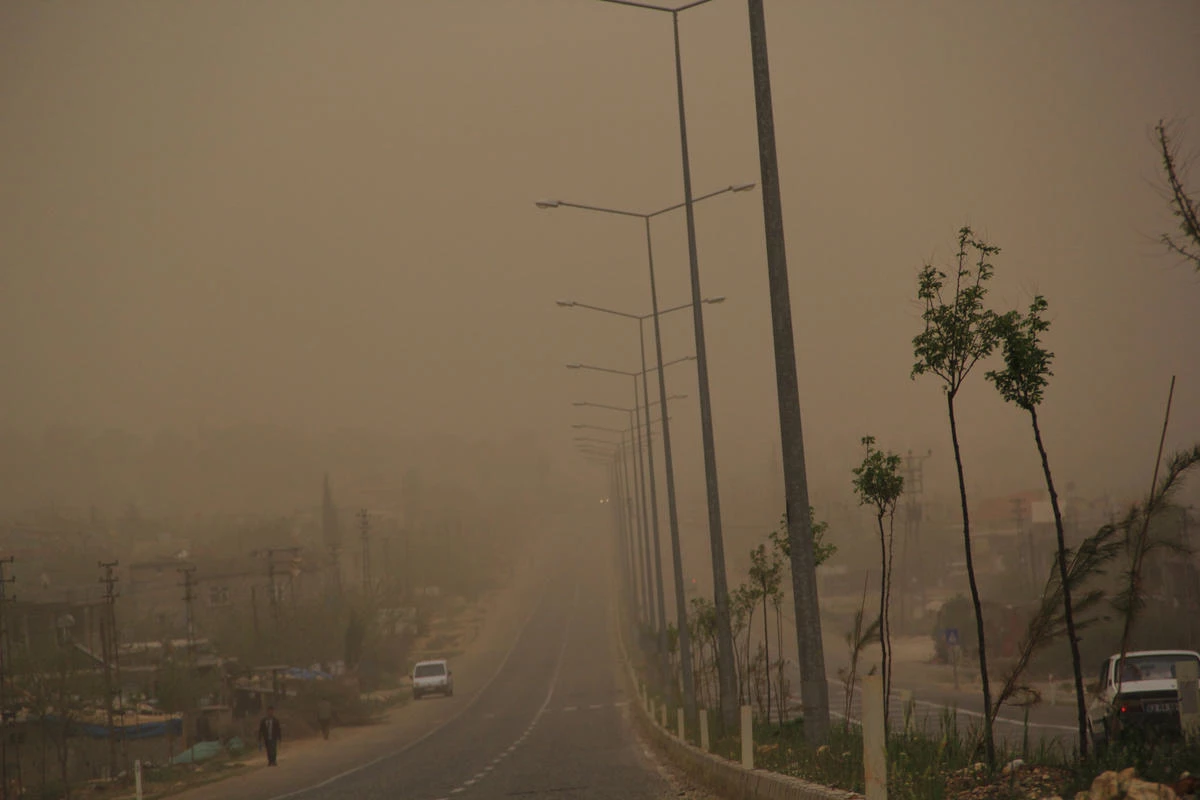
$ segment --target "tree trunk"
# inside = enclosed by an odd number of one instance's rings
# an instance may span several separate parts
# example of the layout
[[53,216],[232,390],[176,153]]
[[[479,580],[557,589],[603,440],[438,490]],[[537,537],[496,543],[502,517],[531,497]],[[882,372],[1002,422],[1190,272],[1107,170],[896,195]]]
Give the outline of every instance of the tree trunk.
[[969,514],[964,473],[957,430],[953,393],[947,392],[947,404],[960,493],[965,561],[977,629],[979,663],[984,708],[983,735],[986,758],[989,766],[995,766],[995,751],[991,713],[991,695],[987,665],[987,658],[983,611],[975,573],[970,533]]
[[883,713],[884,731],[888,731],[888,654],[889,650],[887,616],[888,550],[883,522],[883,511],[878,511],[877,516],[877,523],[881,552],[881,573],[879,605],[880,609],[879,618],[879,639],[881,647],[881,676],[883,685],[884,697]]
[[744,670],[745,696],[747,705],[753,702],[752,684],[753,678],[753,665],[751,651],[751,644],[753,629],[753,622],[754,604],[751,604],[747,616]]
[[1088,733],[1087,702],[1084,688],[1081,659],[1075,628],[1073,607],[1068,580],[1068,571],[1063,518],[1046,451],[1040,431],[1036,409],[1031,407],[1029,411],[1055,520],[1057,540],[1059,575],[1062,587],[1065,621],[1071,652],[1074,684],[1076,697],[1081,759],[1086,760],[1088,753]]
[[894,549],[894,523],[895,509],[894,504],[889,514],[888,537],[888,554],[886,566],[886,592],[885,613],[883,623],[886,628],[889,646],[886,658],[886,670],[884,688],[885,729],[886,729],[887,711],[890,701],[893,676],[893,649],[890,644],[891,640],[890,611],[893,583]]
[[787,697],[784,686],[785,679],[784,672],[785,661],[783,657],[782,616],[780,603],[781,597],[777,596],[777,601],[775,605],[778,650],[777,689],[779,712],[779,718],[781,726],[786,721]]
[[769,614],[767,588],[766,580],[762,580],[764,611],[763,622],[764,630],[764,673],[766,685],[766,710],[767,717],[766,722],[769,726],[772,703],[771,688],[771,668],[769,654]]
[[800,676],[806,739],[814,748],[828,739],[830,717],[812,533],[792,318],[786,251],[763,0],[748,0],[749,23],[764,215],[764,223],[785,493]]

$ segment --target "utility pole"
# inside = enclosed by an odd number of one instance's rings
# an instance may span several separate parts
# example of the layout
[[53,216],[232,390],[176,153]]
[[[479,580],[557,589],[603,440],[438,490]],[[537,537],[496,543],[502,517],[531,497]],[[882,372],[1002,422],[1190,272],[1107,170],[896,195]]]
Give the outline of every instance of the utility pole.
[[748,0],[749,21],[757,120],[767,262],[775,358],[788,533],[799,656],[805,737],[813,745],[829,739],[829,699],[824,657],[802,427],[802,422],[789,291],[783,216],[776,145],[763,0]]
[[269,602],[273,621],[277,630],[279,626],[279,611],[277,597],[276,572],[275,570],[274,549],[269,549],[266,551],[267,559],[267,566],[269,590]]
[[[294,559],[301,550],[301,547],[288,547],[268,548],[261,550],[255,550],[251,552],[251,557],[265,556],[267,563],[267,573],[269,592],[269,602],[273,620],[277,630],[280,622],[279,605],[279,589],[277,581],[278,573],[277,569],[276,554],[282,553]],[[257,627],[257,613],[255,609],[255,623]]]
[[8,744],[8,723],[10,715],[8,709],[8,692],[7,694],[9,642],[7,623],[7,604],[14,599],[8,592],[8,585],[15,582],[15,576],[5,575],[5,569],[15,561],[15,557],[9,556],[0,560],[0,780],[4,781],[0,792],[0,796],[7,799],[9,795],[8,762],[7,748]]
[[110,774],[115,777],[118,773],[119,754],[116,721],[119,707],[123,713],[122,696],[119,667],[119,638],[116,627],[115,604],[119,594],[116,588],[119,579],[114,570],[120,563],[116,560],[109,562],[99,562],[99,566],[104,572],[99,582],[105,585],[104,600],[104,612],[101,625],[102,657],[104,661],[107,724],[109,729],[110,751]]
[[364,594],[369,594],[371,590],[370,551],[370,519],[367,511],[364,507],[358,513],[362,555],[362,585]]
[[183,581],[181,585],[184,590],[183,596],[185,611],[185,620],[189,660],[195,660],[195,630],[194,607],[194,581],[193,576],[195,572],[195,566],[179,567],[178,572],[182,575]]

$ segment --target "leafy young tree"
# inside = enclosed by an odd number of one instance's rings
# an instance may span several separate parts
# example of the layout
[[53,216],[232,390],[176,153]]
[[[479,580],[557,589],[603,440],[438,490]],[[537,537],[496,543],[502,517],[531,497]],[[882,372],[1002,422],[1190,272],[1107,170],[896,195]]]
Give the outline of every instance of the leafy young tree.
[[1163,234],[1161,240],[1168,250],[1181,256],[1200,271],[1200,214],[1196,201],[1186,190],[1183,184],[1178,165],[1177,153],[1162,119],[1155,127],[1156,136],[1163,163],[1163,168],[1167,178],[1169,201],[1173,216],[1179,220],[1180,235]]
[[[783,562],[775,550],[768,551],[766,544],[761,544],[751,552],[750,579],[757,586],[763,607],[764,654],[766,673],[766,705],[768,717],[772,706],[771,697],[771,669],[769,639],[769,605],[773,604],[778,609],[782,596],[781,584],[783,572]],[[779,718],[781,724],[783,719],[783,699],[780,695]],[[782,640],[778,644],[782,651]]]
[[1049,328],[1049,323],[1043,316],[1049,304],[1041,295],[1035,297],[1024,317],[1014,312],[1003,316],[1002,328],[1004,369],[987,372],[986,378],[993,383],[1005,401],[1011,403],[1028,412],[1054,516],[1057,544],[1058,590],[1055,595],[1061,598],[1066,632],[1071,654],[1081,757],[1087,758],[1088,736],[1087,699],[1085,693],[1080,652],[1075,622],[1062,512],[1040,427],[1037,412],[1052,373],[1050,367],[1054,355],[1041,344],[1041,337]]
[[[891,595],[895,510],[903,489],[903,478],[899,473],[901,458],[898,454],[877,450],[873,435],[861,439],[867,452],[861,465],[853,469],[853,485],[862,505],[874,505],[879,536],[881,564],[880,587],[879,639],[881,647],[881,665],[884,699],[884,726],[886,731],[888,722],[888,704],[886,700],[890,695],[892,673],[891,666],[889,607]],[[888,517],[888,526],[885,532],[884,517]]]
[[731,595],[731,608],[735,633],[745,632],[743,655],[738,657],[741,662],[741,674],[740,689],[743,693],[742,699],[743,703],[749,703],[751,699],[752,672],[751,647],[753,628],[753,616],[760,600],[760,591],[758,586],[753,583],[741,584]]
[[[955,269],[952,276],[927,263],[919,275],[918,298],[924,306],[923,314],[924,330],[913,339],[915,361],[911,376],[931,374],[941,379],[946,400],[960,493],[965,561],[976,623],[984,709],[991,709],[991,691],[989,681],[982,604],[975,575],[965,477],[957,427],[955,400],[966,379],[978,363],[989,356],[1000,342],[1003,318],[984,306],[988,283],[995,271],[990,259],[999,253],[1000,249],[978,238],[968,226],[959,230]],[[990,716],[985,715],[983,737],[988,764],[995,764],[995,746]]]
[[716,655],[717,651],[717,629],[716,610],[713,601],[703,597],[696,597],[691,600],[691,611],[689,615],[689,623],[693,641],[697,643],[697,658],[695,667],[698,677],[696,682],[698,695],[704,697],[705,707],[710,707],[717,694],[715,686]]
[[[817,521],[815,517],[815,508],[809,506],[809,520],[813,538],[814,568],[818,568],[837,552],[837,546],[825,539],[829,525],[827,521]],[[786,703],[782,701],[787,695],[785,684],[785,671],[787,662],[782,655],[783,629],[782,602],[785,594],[781,590],[772,600],[776,615],[777,641],[780,645],[780,654],[776,667],[780,701],[779,706],[781,722],[786,720]],[[782,562],[782,577],[788,576],[791,561],[790,556],[790,542],[786,510],[781,516],[778,527],[768,535],[771,545]]]
[[[837,545],[825,541],[825,535],[829,526],[827,521],[815,521],[815,508],[810,506],[809,511],[811,529],[813,533],[814,564],[818,568],[837,552]],[[783,556],[785,564],[790,564],[790,541],[788,535],[788,526],[786,511],[782,516],[779,527],[769,535],[772,545]]]

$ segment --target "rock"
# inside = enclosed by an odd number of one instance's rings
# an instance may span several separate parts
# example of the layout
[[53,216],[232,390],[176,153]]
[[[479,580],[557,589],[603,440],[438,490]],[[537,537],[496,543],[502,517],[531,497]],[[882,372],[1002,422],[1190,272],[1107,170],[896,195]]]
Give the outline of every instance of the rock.
[[820,758],[828,756],[831,751],[829,745],[822,745],[817,748],[816,755],[819,759]]
[[983,762],[978,762],[973,765],[973,769],[975,773],[982,773],[986,771],[986,766]]
[[1003,775],[1010,775],[1015,772],[1021,770],[1025,765],[1024,759],[1018,759],[1011,761],[1003,767],[1002,772]]
[[1146,781],[1139,780],[1135,778],[1131,782],[1125,796],[1129,800],[1177,800],[1177,795],[1171,787]]
[[1119,796],[1118,775],[1115,771],[1106,771],[1095,778],[1090,788],[1088,795],[1089,800],[1114,800]]
[[1179,781],[1173,786],[1176,795],[1182,797],[1195,795],[1200,788],[1200,781],[1193,777],[1188,773],[1184,771]]
[[1118,788],[1120,792],[1125,793],[1127,792],[1131,784],[1137,778],[1135,768],[1130,767],[1118,773]]
[[1090,792],[1081,791],[1076,793],[1075,800],[1090,800]]

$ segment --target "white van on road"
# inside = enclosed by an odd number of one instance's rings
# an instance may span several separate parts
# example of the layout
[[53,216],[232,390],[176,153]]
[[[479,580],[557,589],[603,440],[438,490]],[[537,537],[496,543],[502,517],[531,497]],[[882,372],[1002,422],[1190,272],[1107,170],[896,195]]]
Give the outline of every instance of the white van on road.
[[453,676],[446,659],[417,662],[413,669],[412,676],[412,691],[414,700],[420,699],[423,695],[437,693],[449,697],[453,695]]

